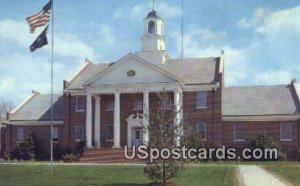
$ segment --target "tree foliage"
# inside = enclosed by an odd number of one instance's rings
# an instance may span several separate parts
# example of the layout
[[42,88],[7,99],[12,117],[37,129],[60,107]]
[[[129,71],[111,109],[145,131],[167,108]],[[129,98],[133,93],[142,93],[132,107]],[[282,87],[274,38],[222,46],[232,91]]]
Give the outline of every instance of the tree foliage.
[[[279,144],[270,136],[265,133],[259,133],[251,142],[250,147],[251,149],[255,149],[257,148],[262,150],[267,149],[277,149],[278,156],[277,160],[282,160],[286,159],[286,155],[281,151],[281,148]],[[268,160],[263,158],[265,157],[262,157],[261,160]]]
[[[172,105],[171,109],[167,108],[167,104],[170,102],[170,98],[165,92],[158,94],[159,101],[157,107],[149,112],[149,115],[147,116],[149,123],[148,129],[150,136],[148,145],[149,149],[152,148],[156,148],[160,150],[166,148],[170,150],[178,146],[178,140],[181,135],[182,131],[182,121],[176,121],[176,114],[182,109],[175,106],[177,105]],[[147,164],[144,170],[145,173],[150,180],[161,183],[164,185],[172,178],[176,177],[180,172],[183,168],[183,162],[181,159],[177,160],[172,158],[166,160],[159,158],[151,163],[148,159]]]

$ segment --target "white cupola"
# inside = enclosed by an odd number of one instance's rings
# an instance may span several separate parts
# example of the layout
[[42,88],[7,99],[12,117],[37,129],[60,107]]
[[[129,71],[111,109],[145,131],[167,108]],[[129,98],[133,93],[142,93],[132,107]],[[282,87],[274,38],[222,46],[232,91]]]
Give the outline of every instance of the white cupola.
[[144,22],[144,29],[142,39],[141,37],[142,42],[141,51],[150,51],[165,50],[165,40],[163,28],[164,28],[164,23],[162,19],[158,16],[157,17],[156,11],[152,10],[152,11],[148,13],[147,17],[143,20]]
[[148,13],[147,17],[143,19],[143,34],[141,38],[141,51],[136,53],[138,56],[152,63],[159,64],[163,64],[166,60],[168,58],[168,54],[166,52],[165,42],[164,31],[164,21],[159,17],[154,9],[152,11]]

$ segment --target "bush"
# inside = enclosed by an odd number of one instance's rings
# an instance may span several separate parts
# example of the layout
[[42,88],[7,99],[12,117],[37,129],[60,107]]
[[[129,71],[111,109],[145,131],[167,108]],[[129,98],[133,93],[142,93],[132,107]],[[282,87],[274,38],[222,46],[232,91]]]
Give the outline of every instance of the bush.
[[78,158],[75,154],[71,153],[70,154],[66,154],[62,156],[62,160],[65,162],[71,163],[72,162],[77,162],[78,160]]
[[25,139],[16,145],[14,147],[10,153],[10,159],[25,160],[34,160],[36,156],[36,153],[33,138],[30,134],[29,136],[26,136]]
[[[273,148],[277,149],[277,154],[278,156],[276,160],[283,160],[285,159],[285,155],[281,150],[281,149],[280,145],[273,140],[273,138],[268,135],[264,133],[260,133],[253,139],[250,145],[250,148],[253,149],[257,148],[263,150],[268,148],[269,149],[273,149]],[[269,160],[271,159],[266,159],[263,157],[259,160]],[[255,160],[257,160],[256,158]]]
[[191,127],[186,129],[185,130],[184,135],[181,139],[181,144],[187,147],[188,148],[194,148],[199,149],[204,147],[203,140],[201,136],[196,130]]
[[76,146],[75,150],[74,154],[75,153],[80,156],[82,156],[82,155],[84,151],[84,149],[86,145],[86,141],[83,140],[83,141],[78,142]]
[[[204,147],[204,145],[203,140],[201,136],[194,128],[190,127],[189,127],[185,129],[184,135],[181,139],[181,143],[183,147],[184,146],[189,149],[192,148],[199,149]],[[193,160],[186,160],[189,161],[196,162],[201,161],[197,158]],[[197,156],[197,153],[193,153],[196,154]]]

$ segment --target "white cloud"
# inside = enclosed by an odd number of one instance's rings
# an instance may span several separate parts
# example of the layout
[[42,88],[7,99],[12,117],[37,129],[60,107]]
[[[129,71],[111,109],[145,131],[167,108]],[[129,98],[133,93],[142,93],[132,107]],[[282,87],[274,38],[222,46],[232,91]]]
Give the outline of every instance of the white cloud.
[[[0,65],[1,72],[0,75],[0,98],[11,99],[16,104],[23,100],[33,89],[42,93],[50,93],[50,63],[48,58],[44,57],[35,57],[18,53],[14,53],[2,57]],[[74,70],[74,66],[70,66],[65,64],[61,62],[54,62],[54,92],[59,94],[62,90],[62,81],[72,74]]]
[[238,23],[238,25],[244,28],[251,28],[256,26],[264,21],[266,15],[270,13],[269,10],[261,7],[259,8],[258,8],[254,10],[251,18],[242,18]]
[[94,55],[94,50],[83,41],[77,36],[72,34],[61,33],[56,35],[54,35],[54,50],[55,54],[58,54],[63,56],[72,57],[79,59],[90,58],[94,58],[95,54]]
[[159,4],[158,2],[157,10],[160,15],[161,13],[161,17],[166,18],[171,18],[180,17],[181,15],[181,8],[179,6],[175,6],[165,2],[160,2]]
[[34,39],[34,38],[38,36],[36,31],[35,34],[30,34],[29,32],[29,28],[26,22],[24,21],[18,21],[7,19],[5,20],[0,20],[0,39],[6,39],[13,40],[19,44],[20,44],[23,46],[29,46],[30,44]]
[[113,19],[117,19],[121,18],[123,13],[121,8],[118,8],[114,10],[113,13]]
[[[113,18],[115,19],[124,18],[128,18],[128,16],[133,19],[140,19],[146,16],[148,12],[152,11],[152,2],[148,2],[150,3],[145,3],[137,4],[132,7],[126,6],[121,7],[123,8],[116,8],[112,13]],[[173,18],[181,16],[181,8],[178,6],[173,5],[169,3],[165,2],[158,1],[155,5],[155,10],[157,11],[158,15],[162,17],[163,18]]]
[[254,77],[254,82],[258,84],[264,83],[265,84],[274,84],[275,81],[277,85],[278,84],[286,84],[291,81],[294,77],[293,78],[292,74],[290,70],[282,69],[278,69],[280,70],[267,70],[263,72],[262,72],[257,76]]
[[[25,21],[18,21],[7,19],[5,20],[0,20],[0,36],[1,42],[13,41],[19,44],[20,46],[28,48],[32,43],[36,39],[43,28],[38,28],[34,34],[29,33],[29,27]],[[82,40],[77,36],[72,34],[62,33],[55,33],[54,38],[55,45],[54,46],[55,54],[70,57],[82,58],[87,57],[94,57],[95,55],[93,49],[90,47]],[[51,34],[48,34],[48,40],[49,44],[42,49],[50,50]]]
[[[28,48],[43,28],[38,29],[34,34],[30,34],[28,26],[25,21],[5,20],[0,20],[0,39],[1,43],[0,48],[1,57],[0,62],[0,98],[13,101],[16,104],[26,97],[33,89],[42,93],[50,93],[50,47],[51,35],[48,36],[49,45],[44,47],[36,52],[30,53]],[[76,35],[63,33],[55,33],[54,44],[54,88],[55,92],[62,92],[62,81],[70,76],[85,57],[94,58],[95,54],[93,49],[89,46],[80,38]],[[13,45],[14,49],[13,50],[7,47]],[[41,52],[43,50],[49,52]]]
[[112,27],[108,25],[102,24],[101,26],[100,24],[99,35],[100,35],[99,38],[101,38],[102,41],[101,42],[106,45],[108,46],[112,46],[116,44],[115,41],[116,43],[115,35],[113,33],[113,29]]
[[[226,32],[222,31],[215,32],[209,29],[197,28],[190,28],[186,30],[184,47],[185,57],[198,57],[219,56],[222,49],[225,49],[225,81],[226,85],[264,84],[287,84],[294,78],[300,78],[300,61],[298,60],[300,57],[299,49],[300,37],[300,7],[273,12],[262,8],[254,10],[253,15],[249,18],[243,18],[238,22],[238,26],[243,28],[252,30],[253,38],[248,45],[237,47],[233,47],[226,42],[229,40]],[[177,42],[177,54],[180,54],[180,34],[175,32],[172,38]]]
[[138,4],[134,6],[133,7],[130,12],[131,17],[136,18],[141,18],[141,16],[145,16],[145,14],[147,11],[147,7],[143,4]]

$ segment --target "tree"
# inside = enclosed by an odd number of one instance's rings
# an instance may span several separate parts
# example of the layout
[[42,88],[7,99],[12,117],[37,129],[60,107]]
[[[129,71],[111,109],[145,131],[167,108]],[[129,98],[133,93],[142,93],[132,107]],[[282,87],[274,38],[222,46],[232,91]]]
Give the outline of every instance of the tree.
[[11,111],[12,110],[14,106],[12,102],[8,101],[0,100],[0,155],[3,155],[5,147],[5,144],[4,146],[2,140],[3,134],[5,137],[5,131],[1,130],[1,122],[5,120],[6,120],[6,116],[7,112]]
[[[173,105],[170,110],[166,108],[167,104],[170,103],[170,98],[165,92],[157,94],[159,99],[158,106],[154,109],[150,111],[148,116],[145,116],[149,123],[148,129],[150,136],[148,144],[148,149],[155,148],[160,150],[163,149],[172,149],[178,147],[178,140],[182,133],[182,128],[183,122],[175,120],[177,113],[182,110],[175,105]],[[159,158],[150,163],[149,158],[146,162],[147,166],[145,167],[144,172],[148,178],[154,181],[162,183],[162,186],[166,184],[168,180],[177,176],[183,168],[183,163],[182,159],[175,159],[171,158],[167,159]]]
[[6,116],[7,112],[11,111],[12,110],[14,106],[12,102],[8,101],[0,100],[0,121],[2,121],[6,119]]

